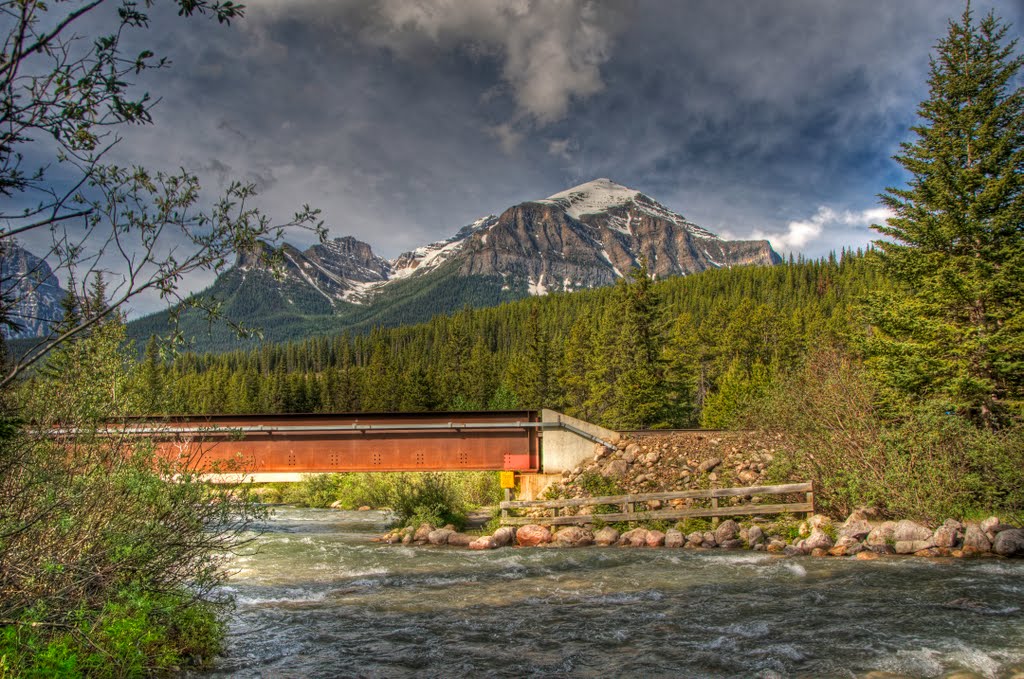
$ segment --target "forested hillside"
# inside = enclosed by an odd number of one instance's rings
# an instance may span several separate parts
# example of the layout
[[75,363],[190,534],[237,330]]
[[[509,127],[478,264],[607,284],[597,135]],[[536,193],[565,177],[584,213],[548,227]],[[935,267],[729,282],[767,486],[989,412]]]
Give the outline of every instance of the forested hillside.
[[552,407],[612,427],[725,425],[782,370],[798,365],[810,346],[846,340],[856,305],[883,282],[863,253],[845,253],[823,261],[798,261],[774,267],[741,267],[652,282],[641,269],[614,287],[528,299],[487,309],[467,309],[414,326],[374,330],[366,334],[323,337],[221,354],[186,354],[169,366],[160,361],[154,344],[147,349],[143,369],[152,413],[229,413],[338,411],[399,411],[526,407]]

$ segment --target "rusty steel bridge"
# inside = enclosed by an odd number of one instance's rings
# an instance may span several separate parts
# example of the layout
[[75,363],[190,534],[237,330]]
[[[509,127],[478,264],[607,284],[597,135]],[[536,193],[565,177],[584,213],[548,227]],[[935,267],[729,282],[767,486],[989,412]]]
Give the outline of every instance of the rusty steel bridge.
[[181,416],[157,420],[138,418],[110,427],[120,435],[144,436],[156,442],[158,455],[168,459],[185,459],[192,469],[212,473],[241,471],[258,479],[312,473],[341,472],[510,470],[526,474],[559,472],[592,455],[595,442],[613,447],[616,433],[553,411],[518,410],[461,412]]

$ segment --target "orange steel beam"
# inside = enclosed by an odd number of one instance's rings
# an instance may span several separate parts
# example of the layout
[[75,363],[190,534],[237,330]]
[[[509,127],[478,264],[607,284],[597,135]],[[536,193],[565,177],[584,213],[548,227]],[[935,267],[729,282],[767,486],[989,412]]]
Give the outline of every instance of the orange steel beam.
[[214,471],[230,462],[246,473],[292,473],[382,471],[499,470],[534,472],[540,470],[540,423],[537,411],[479,412],[369,414],[238,415],[177,417],[156,421],[138,418],[116,428],[121,432],[150,436],[157,441],[157,452],[165,458],[188,458],[199,471]]

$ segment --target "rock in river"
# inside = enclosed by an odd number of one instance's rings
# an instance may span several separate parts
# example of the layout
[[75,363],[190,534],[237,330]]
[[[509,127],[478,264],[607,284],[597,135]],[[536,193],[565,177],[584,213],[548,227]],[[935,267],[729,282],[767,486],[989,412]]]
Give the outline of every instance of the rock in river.
[[535,546],[551,542],[552,538],[550,530],[544,526],[533,524],[521,526],[517,531],[516,536],[517,541],[520,546]]
[[496,545],[500,547],[512,544],[515,540],[516,532],[514,528],[510,526],[502,526],[496,530],[493,536]]
[[575,547],[593,545],[594,537],[592,532],[585,528],[577,526],[569,526],[561,529],[556,532],[554,536],[554,542],[566,546],[571,546]]
[[1024,557],[1024,529],[1007,529],[997,533],[992,549],[996,553],[1003,556],[1012,557]]
[[602,546],[607,546],[612,545],[618,542],[620,535],[618,531],[611,527],[603,527],[595,533],[594,540],[595,544]]

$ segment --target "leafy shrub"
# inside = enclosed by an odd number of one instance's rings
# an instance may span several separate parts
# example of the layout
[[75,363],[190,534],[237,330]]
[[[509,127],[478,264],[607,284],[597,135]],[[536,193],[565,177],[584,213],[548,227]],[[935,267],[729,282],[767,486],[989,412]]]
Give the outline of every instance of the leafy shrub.
[[380,486],[386,493],[381,499],[386,501],[378,504],[390,507],[400,525],[408,525],[415,519],[421,524],[420,517],[431,516],[435,525],[452,524],[460,528],[466,521],[466,506],[458,489],[447,475],[439,473],[429,473],[413,474],[401,474],[390,484]]
[[951,517],[963,517],[980,511],[1013,514],[1024,510],[1024,424],[997,431],[979,429],[941,402],[928,401],[880,410],[878,391],[855,359],[833,349],[815,352],[803,369],[792,374],[755,416],[763,425],[784,433],[785,441],[768,472],[772,481],[805,480],[814,481],[818,509],[839,519],[861,505],[877,507],[884,515],[935,523]]
[[[315,474],[305,475],[301,483],[293,484],[285,491],[285,502],[312,507],[328,507],[338,501],[340,508],[352,510],[364,505],[379,508],[394,508],[395,498],[404,486],[419,484],[418,478],[425,474],[410,472],[386,473],[369,473]],[[471,508],[493,505],[501,501],[503,495],[497,472],[434,472],[428,474],[443,482],[457,498],[456,504],[462,513]]]
[[587,472],[580,475],[577,479],[575,483],[589,495],[592,497],[619,495],[623,494],[623,490],[616,480],[601,475],[595,472]]
[[219,651],[223,638],[223,629],[213,607],[181,597],[148,593],[131,587],[116,593],[98,612],[81,608],[72,612],[67,623],[56,626],[39,626],[38,615],[28,611],[20,620],[0,629],[0,677],[16,676],[109,677],[142,676],[169,672],[193,659],[208,660]]

